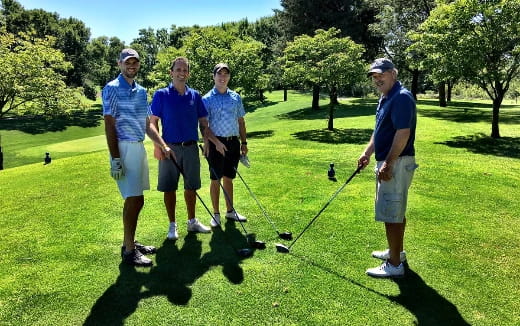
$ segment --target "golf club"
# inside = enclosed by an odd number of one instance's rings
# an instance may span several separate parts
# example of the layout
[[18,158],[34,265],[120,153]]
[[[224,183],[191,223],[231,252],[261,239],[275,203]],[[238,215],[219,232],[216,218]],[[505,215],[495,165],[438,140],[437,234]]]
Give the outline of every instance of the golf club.
[[345,182],[333,195],[329,200],[317,214],[308,224],[296,238],[289,246],[286,246],[282,244],[275,244],[277,252],[284,253],[289,253],[290,249],[295,243],[303,234],[313,223],[320,215],[332,201],[344,188],[351,180],[355,175],[359,173],[362,167],[358,165],[358,167],[355,171]]
[[[266,248],[265,242],[257,240],[248,233],[242,221],[238,217],[237,213],[232,204],[231,198],[223,186],[221,182],[217,179],[217,180],[227,202],[230,204],[231,208],[235,215],[236,220],[240,223],[241,226],[244,231],[246,238],[248,242],[253,248],[262,250]],[[203,147],[200,144],[199,147],[208,164],[210,170],[213,175],[217,177],[217,175],[214,170],[209,161],[208,157],[205,156]]]
[[[238,256],[239,256],[243,258],[247,258],[251,256],[252,254],[253,253],[251,249],[246,248],[236,249],[231,243],[227,237],[223,237],[229,245],[234,249]],[[197,197],[204,207],[215,223],[221,227],[220,223],[214,217],[214,216],[209,209],[196,190],[195,193]],[[184,178],[184,173],[183,171],[173,157],[168,159],[174,164]]]
[[254,199],[261,210],[264,216],[272,226],[276,233],[277,233],[278,237],[284,240],[292,240],[292,233],[290,232],[279,232],[275,224],[272,220],[267,214],[265,210],[254,194],[241,175],[236,168],[234,168],[237,174],[249,192],[253,199]]

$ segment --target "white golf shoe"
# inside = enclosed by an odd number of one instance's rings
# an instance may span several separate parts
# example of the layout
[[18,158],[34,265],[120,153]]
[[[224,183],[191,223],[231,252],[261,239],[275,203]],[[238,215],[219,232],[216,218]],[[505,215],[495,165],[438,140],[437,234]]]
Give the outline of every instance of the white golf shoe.
[[226,213],[226,219],[243,222],[246,222],[247,220],[248,219],[244,216],[235,211],[231,211]]
[[210,233],[211,231],[211,229],[201,223],[195,217],[191,222],[190,219],[187,223],[187,230],[188,232],[205,233]]
[[179,238],[177,228],[177,226],[175,222],[170,222],[169,229],[167,236],[168,239],[171,240],[176,240]]
[[403,263],[401,263],[397,266],[392,265],[390,262],[386,261],[378,267],[367,269],[366,273],[368,276],[380,278],[400,278],[404,277],[405,272]]
[[221,226],[220,215],[219,213],[215,213],[211,219],[210,222],[211,227],[217,227]]

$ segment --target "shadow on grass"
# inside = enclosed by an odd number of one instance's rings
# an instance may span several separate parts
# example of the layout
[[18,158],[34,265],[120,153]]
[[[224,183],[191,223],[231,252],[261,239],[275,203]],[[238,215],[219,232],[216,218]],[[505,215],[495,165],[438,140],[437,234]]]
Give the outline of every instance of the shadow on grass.
[[[343,118],[352,117],[369,116],[374,115],[377,104],[377,100],[373,99],[355,99],[345,103],[341,103],[335,106],[334,114],[334,118]],[[319,110],[314,110],[310,107],[308,107],[282,114],[278,115],[277,118],[284,120],[305,120],[328,119],[329,115],[330,105],[322,105]]]
[[400,294],[396,296],[387,295],[374,290],[331,269],[321,265],[313,261],[308,258],[291,253],[291,255],[309,264],[341,279],[370,292],[376,294],[402,306],[415,316],[417,320],[416,325],[470,325],[460,314],[456,306],[443,297],[434,289],[427,285],[421,277],[406,265],[406,273],[404,278],[391,280],[399,286]]
[[443,142],[438,142],[435,144],[441,144],[457,148],[464,148],[474,153],[479,154],[515,158],[520,158],[520,137],[503,137],[498,139],[492,138],[481,133],[473,135],[461,136],[455,137],[451,140]]
[[274,135],[274,131],[272,130],[267,130],[263,131],[259,131],[251,132],[247,132],[247,136],[248,140],[250,138],[262,139],[271,137]]
[[244,107],[246,112],[248,113],[252,113],[259,109],[266,107],[268,107],[279,103],[280,102],[274,101],[266,100],[262,102],[257,100],[255,101],[247,101],[247,99],[244,103]]
[[[432,109],[430,108],[421,110],[420,104],[437,105],[433,103],[428,103],[431,101],[420,100],[418,104],[419,108],[418,113],[422,116],[438,119],[464,123],[487,122],[491,123],[492,119],[492,108],[491,104],[464,102],[457,102],[451,103],[448,107]],[[511,105],[502,105],[500,111],[499,123],[510,124],[517,124],[520,119],[520,110],[507,110],[516,106]]]
[[24,116],[9,118],[7,118],[0,120],[0,130],[16,130],[35,135],[47,132],[51,132],[62,131],[71,126],[77,126],[86,128],[91,127],[96,127],[100,125],[102,116],[100,106],[101,105],[97,104],[98,110],[90,110],[82,112],[76,112],[69,115],[61,115],[52,117],[42,116]]
[[164,241],[161,247],[157,249],[155,266],[151,267],[148,273],[146,268],[139,272],[135,267],[120,263],[120,274],[115,283],[110,286],[95,303],[85,321],[83,325],[124,325],[126,319],[136,311],[139,303],[142,299],[158,296],[164,296],[172,304],[184,306],[188,304],[192,296],[192,285],[213,266],[222,266],[224,276],[233,284],[241,284],[244,278],[243,271],[239,264],[244,259],[236,254],[234,248],[247,246],[247,240],[239,231],[232,221],[226,221],[225,231],[214,227],[210,243],[211,251],[202,256],[202,243],[194,233],[188,233],[184,239],[183,247],[179,249],[176,242],[168,240]]
[[373,130],[369,129],[335,129],[331,131],[326,128],[322,129],[309,130],[298,132],[291,135],[300,140],[314,141],[322,143],[337,144],[347,143],[352,144],[365,144],[369,141],[372,134]]

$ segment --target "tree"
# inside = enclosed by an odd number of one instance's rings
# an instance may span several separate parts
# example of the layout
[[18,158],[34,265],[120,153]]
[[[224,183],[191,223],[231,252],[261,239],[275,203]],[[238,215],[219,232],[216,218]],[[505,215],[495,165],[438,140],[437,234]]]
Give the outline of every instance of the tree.
[[435,0],[412,1],[404,0],[368,0],[371,7],[378,11],[376,22],[370,25],[370,29],[375,35],[379,35],[383,40],[381,51],[396,64],[400,71],[400,78],[404,77],[401,72],[406,71],[410,73],[411,77],[411,91],[415,98],[419,90],[419,80],[420,72],[416,63],[418,59],[416,53],[406,52],[412,43],[409,33],[417,30],[421,24],[428,18],[430,12],[435,6]]
[[420,27],[419,32],[410,35],[416,43],[411,46],[411,51],[419,51],[425,57],[421,62],[424,68],[428,68],[432,77],[438,81],[461,77],[468,81],[477,85],[486,92],[493,102],[492,126],[491,137],[500,139],[499,124],[499,113],[501,104],[513,78],[519,74],[520,60],[520,0],[495,0],[491,1],[477,0],[456,0],[454,1],[443,1],[432,11],[430,16]]
[[336,37],[341,33],[338,29],[332,28],[326,31],[319,29],[313,38],[307,35],[295,37],[294,42],[288,42],[282,59],[285,73],[284,79],[296,81],[302,85],[313,86],[313,100],[312,109],[318,109],[319,91],[320,87],[324,86],[329,90],[330,102],[331,105],[337,104],[337,88],[340,86],[349,86],[353,85],[365,76],[365,64],[361,58],[364,50],[362,46],[355,43],[348,37],[340,38]]
[[50,114],[55,114],[83,107],[77,95],[77,91],[66,87],[63,74],[72,67],[70,63],[65,61],[63,53],[53,48],[55,41],[53,37],[47,37],[43,39],[35,38],[22,32],[18,38],[13,34],[2,31],[0,35],[0,83],[0,119],[8,113],[17,111],[21,113],[24,112]]
[[342,37],[349,36],[354,42],[364,45],[366,50],[365,57],[367,60],[375,57],[380,50],[381,38],[373,34],[368,28],[371,23],[375,22],[375,10],[367,5],[365,0],[324,0],[320,1],[310,0],[281,0],[282,11],[275,9],[275,13],[280,16],[280,24],[285,32],[286,40],[291,41],[295,36],[304,35],[313,35],[315,30],[320,29],[326,30],[333,27],[339,29]]

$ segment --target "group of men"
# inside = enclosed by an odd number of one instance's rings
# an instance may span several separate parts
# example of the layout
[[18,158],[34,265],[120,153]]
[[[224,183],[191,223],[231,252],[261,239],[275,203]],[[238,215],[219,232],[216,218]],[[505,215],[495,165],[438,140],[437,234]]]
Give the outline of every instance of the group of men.
[[[143,141],[146,133],[154,143],[154,157],[159,160],[158,190],[164,193],[164,202],[170,223],[167,235],[168,239],[175,240],[179,238],[176,216],[176,192],[181,174],[184,181],[184,195],[187,211],[187,232],[210,233],[211,229],[200,222],[195,215],[196,191],[201,188],[200,163],[198,150],[199,130],[204,142],[204,154],[208,160],[210,171],[210,193],[214,213],[210,221],[211,227],[219,227],[221,222],[219,203],[221,186],[224,190],[226,206],[225,218],[242,222],[248,220],[233,209],[233,183],[240,156],[248,154],[245,120],[245,112],[240,95],[227,87],[232,73],[227,63],[218,63],[213,70],[214,87],[204,96],[186,84],[191,72],[188,58],[178,57],[173,60],[170,67],[171,82],[168,87],[156,91],[148,106],[146,90],[134,81],[140,67],[139,55],[134,49],[124,49],[119,56],[120,75],[104,87],[102,94],[106,136],[110,155],[111,175],[117,182],[121,194],[124,199],[123,215],[124,237],[121,253],[123,262],[136,266],[152,266],[152,260],[145,256],[156,252],[156,247],[144,245],[134,240],[138,217],[144,203],[143,191],[149,189],[148,163]],[[382,251],[373,251],[372,256],[384,260],[383,265],[365,271],[368,275],[376,277],[404,277],[404,263],[406,259],[403,243],[406,220],[405,215],[408,190],[416,168],[414,147],[416,120],[415,102],[410,92],[397,81],[397,70],[389,59],[381,58],[373,62],[368,73],[376,88],[382,93],[376,112],[376,125],[370,141],[356,163],[361,169],[366,168],[373,153],[377,162],[375,170],[377,187],[375,204],[376,220],[384,222],[389,249]]]

